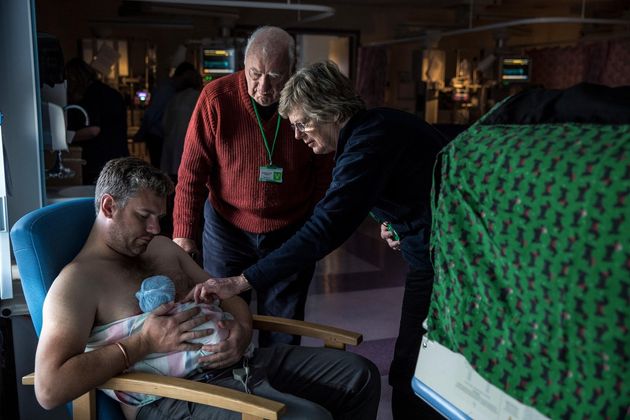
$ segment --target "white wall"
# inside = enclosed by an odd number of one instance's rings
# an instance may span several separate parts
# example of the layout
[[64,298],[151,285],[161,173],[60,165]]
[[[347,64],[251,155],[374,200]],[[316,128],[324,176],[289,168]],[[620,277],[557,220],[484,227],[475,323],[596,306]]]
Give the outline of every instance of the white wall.
[[318,61],[331,60],[337,64],[344,75],[349,76],[350,45],[350,41],[348,37],[321,35],[304,34],[297,36],[297,45],[299,52],[297,67],[299,68]]

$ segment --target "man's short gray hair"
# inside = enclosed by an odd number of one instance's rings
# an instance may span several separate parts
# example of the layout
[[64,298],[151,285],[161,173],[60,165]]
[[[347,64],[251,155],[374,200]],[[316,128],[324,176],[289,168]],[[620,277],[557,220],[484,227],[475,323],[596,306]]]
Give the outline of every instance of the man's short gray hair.
[[293,69],[295,65],[295,42],[292,36],[284,30],[278,27],[272,26],[263,26],[258,28],[252,33],[247,42],[244,57],[245,59],[251,51],[251,47],[260,48],[263,54],[274,51],[281,48],[286,48],[287,55],[289,59],[290,68]]
[[141,159],[133,157],[125,157],[110,160],[105,165],[101,171],[96,185],[95,194],[95,206],[96,214],[98,215],[102,198],[106,194],[111,195],[119,206],[124,208],[128,199],[134,196],[142,189],[146,189],[156,194],[157,196],[165,198],[174,191],[173,183],[167,174],[156,168],[147,162]]
[[287,82],[282,90],[279,105],[279,112],[282,117],[287,118],[289,113],[296,109],[301,109],[309,120],[317,122],[342,122],[366,108],[365,103],[355,91],[349,78],[342,74],[336,64],[330,60],[312,64],[296,72]]

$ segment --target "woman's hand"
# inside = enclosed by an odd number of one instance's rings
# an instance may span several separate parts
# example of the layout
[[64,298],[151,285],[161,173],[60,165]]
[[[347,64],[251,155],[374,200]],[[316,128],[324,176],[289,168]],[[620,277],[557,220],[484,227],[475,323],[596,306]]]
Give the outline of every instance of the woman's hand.
[[216,297],[222,300],[227,299],[251,288],[249,283],[242,275],[237,277],[217,278],[211,278],[202,283],[196,285],[188,294],[184,299],[183,302],[193,301],[196,303],[212,303]]
[[389,230],[389,222],[385,222],[380,225],[380,234],[381,238],[385,240],[390,248],[396,251],[400,251],[400,240],[396,240],[393,232]]

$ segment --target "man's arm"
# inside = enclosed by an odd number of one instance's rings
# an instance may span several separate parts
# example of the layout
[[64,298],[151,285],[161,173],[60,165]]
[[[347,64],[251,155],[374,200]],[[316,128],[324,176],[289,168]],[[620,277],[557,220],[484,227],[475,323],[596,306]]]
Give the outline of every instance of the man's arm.
[[210,146],[213,142],[213,117],[209,111],[210,103],[203,91],[191,116],[184,143],[184,148],[178,173],[178,181],[175,194],[173,216],[173,240],[188,253],[199,252],[193,239],[200,226],[200,217],[207,195],[206,181],[211,171],[212,164],[211,159]]
[[73,399],[104,382],[127,368],[150,353],[198,349],[198,345],[188,343],[185,341],[207,335],[207,331],[188,331],[206,321],[205,317],[192,318],[199,312],[195,310],[171,316],[166,315],[173,305],[163,305],[148,317],[141,332],[120,341],[127,354],[126,358],[119,346],[115,344],[105,346],[95,351],[84,353],[93,325],[98,305],[98,299],[91,282],[80,280],[89,277],[71,265],[65,269],[53,283],[44,303],[43,314],[43,325],[36,353],[35,368],[35,390],[38,401],[44,408],[50,409]]
[[81,128],[77,130],[72,140],[74,142],[80,142],[84,141],[89,140],[99,135],[101,130],[99,126],[89,126],[87,127]]
[[97,303],[94,293],[87,293],[79,282],[71,282],[73,268],[65,270],[53,283],[46,297],[43,309],[43,325],[36,353],[35,368],[35,390],[38,401],[47,410],[73,399],[125,369],[125,361],[123,355],[117,346],[109,346],[90,353],[83,353],[95,318]]

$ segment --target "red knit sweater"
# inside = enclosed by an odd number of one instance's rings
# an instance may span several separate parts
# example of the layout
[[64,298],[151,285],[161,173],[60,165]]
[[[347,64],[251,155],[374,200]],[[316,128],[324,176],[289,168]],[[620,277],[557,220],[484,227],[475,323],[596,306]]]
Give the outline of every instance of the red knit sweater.
[[[268,157],[254,110],[247,92],[246,79],[242,71],[211,82],[203,89],[190,121],[185,140],[183,155],[179,169],[173,217],[174,227],[173,237],[194,238],[199,231],[203,205],[207,197],[222,217],[239,228],[252,233],[262,233],[276,230],[305,218],[329,186],[332,167],[332,155],[316,156],[302,141],[296,140],[287,120],[282,120],[273,155],[273,164],[283,168],[283,183],[279,184],[259,181],[259,167],[268,164]],[[270,148],[273,141],[278,116],[277,112],[263,125]]]

